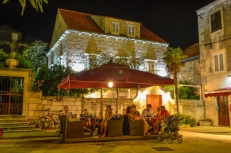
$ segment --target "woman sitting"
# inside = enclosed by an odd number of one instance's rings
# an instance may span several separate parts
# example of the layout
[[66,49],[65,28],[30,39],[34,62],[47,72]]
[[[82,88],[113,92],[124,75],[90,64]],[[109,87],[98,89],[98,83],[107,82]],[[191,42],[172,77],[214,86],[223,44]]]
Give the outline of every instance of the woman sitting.
[[114,115],[112,112],[112,110],[111,105],[107,105],[105,115],[105,117],[101,124],[101,128],[100,135],[101,137],[105,137],[107,129],[107,123]]
[[143,120],[144,124],[144,134],[145,136],[148,132],[148,130],[149,130],[153,127],[151,126],[150,126],[144,118],[140,115],[139,111],[136,110],[136,106],[135,105],[131,105],[133,106],[130,106],[130,111],[129,116],[131,120]]

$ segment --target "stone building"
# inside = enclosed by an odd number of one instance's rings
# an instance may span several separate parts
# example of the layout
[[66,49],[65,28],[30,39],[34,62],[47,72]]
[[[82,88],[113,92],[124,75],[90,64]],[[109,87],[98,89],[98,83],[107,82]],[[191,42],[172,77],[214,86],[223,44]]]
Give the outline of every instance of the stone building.
[[197,43],[188,47],[183,51],[185,53],[183,54],[188,56],[187,58],[182,60],[184,62],[184,66],[182,67],[180,72],[178,74],[178,81],[186,81],[190,83],[188,84],[195,85],[201,85],[200,63],[199,59],[200,55],[199,44]]
[[202,91],[204,94],[205,114],[205,118],[209,118],[213,120],[215,126],[230,126],[230,122],[231,116],[230,117],[231,105],[231,82],[230,78],[231,70],[231,0],[216,0],[210,4],[198,10],[197,11],[198,19],[199,39],[200,57],[201,77],[202,87]]
[[3,48],[3,51],[7,53],[13,52],[22,53],[24,49],[26,49],[27,46],[31,44],[36,40],[40,40],[32,36],[25,34],[22,33],[6,25],[2,25],[1,27],[0,25],[0,49]]
[[142,67],[142,70],[151,72],[155,72],[160,75],[166,75],[165,66],[163,59],[163,53],[167,50],[168,44],[167,42],[146,28],[139,22],[116,18],[114,17],[102,16],[89,14],[73,11],[61,9],[58,9],[54,30],[52,38],[49,52],[47,53],[48,61],[48,66],[60,62],[64,65],[68,65],[72,67],[72,69],[76,71],[80,71],[84,69],[89,69],[90,65],[88,64],[90,60],[97,60],[97,55],[104,53],[109,55],[113,57],[120,58],[122,57],[138,59],[142,57],[145,59],[145,63]]

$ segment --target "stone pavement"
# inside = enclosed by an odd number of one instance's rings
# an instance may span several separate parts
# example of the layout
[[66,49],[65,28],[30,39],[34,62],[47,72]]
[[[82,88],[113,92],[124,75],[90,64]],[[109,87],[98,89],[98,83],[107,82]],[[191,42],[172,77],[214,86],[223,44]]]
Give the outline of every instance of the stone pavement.
[[[226,137],[231,139],[231,127],[213,126],[196,126],[198,127],[182,128],[181,127],[180,134],[181,132],[184,136],[187,134],[197,133],[197,135],[201,133],[206,133],[208,137],[216,137],[215,135],[223,136],[224,138]],[[51,128],[49,129],[43,130],[36,132],[30,132],[12,133],[4,133],[3,138],[4,139],[10,139],[15,138],[13,139],[20,138],[39,138],[56,137],[56,139],[59,135],[59,129]]]

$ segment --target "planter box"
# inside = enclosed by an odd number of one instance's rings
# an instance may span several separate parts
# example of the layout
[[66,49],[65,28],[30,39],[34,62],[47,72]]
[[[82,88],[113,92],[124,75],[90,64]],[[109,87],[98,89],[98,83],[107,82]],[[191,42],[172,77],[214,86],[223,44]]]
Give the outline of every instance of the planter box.
[[213,124],[211,122],[207,121],[200,121],[200,126],[211,126]]
[[184,125],[180,125],[180,128],[190,128],[190,124],[182,124]]

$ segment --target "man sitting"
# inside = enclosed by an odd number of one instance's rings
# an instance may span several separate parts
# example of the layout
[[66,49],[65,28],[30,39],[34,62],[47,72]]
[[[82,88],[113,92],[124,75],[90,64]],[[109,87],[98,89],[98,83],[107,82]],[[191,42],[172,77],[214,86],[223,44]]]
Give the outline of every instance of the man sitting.
[[69,112],[69,108],[66,104],[64,107],[64,110],[61,112],[60,112],[59,116],[67,116],[69,118],[75,118],[75,117],[72,112]]

